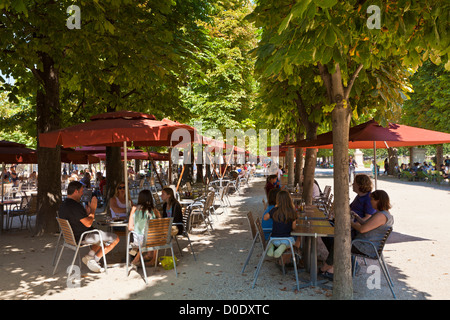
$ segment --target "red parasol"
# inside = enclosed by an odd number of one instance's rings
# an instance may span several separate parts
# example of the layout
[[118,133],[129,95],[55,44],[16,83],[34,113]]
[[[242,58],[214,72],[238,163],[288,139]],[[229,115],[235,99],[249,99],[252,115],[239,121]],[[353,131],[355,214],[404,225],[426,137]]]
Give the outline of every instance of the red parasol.
[[[407,146],[428,145],[450,143],[450,134],[446,133],[419,128],[391,123],[387,127],[383,127],[373,120],[367,122],[350,128],[349,133],[349,149],[365,149],[374,148],[374,158],[376,163],[376,148],[383,148]],[[302,140],[286,146],[297,147],[312,147],[324,149],[333,149],[333,131],[319,135],[316,139],[310,141]],[[377,173],[375,173],[375,190],[377,187]]]
[[165,123],[161,121],[157,121],[153,115],[143,113],[128,111],[120,111],[91,116],[91,121],[65,128],[45,133],[40,134],[39,139],[40,146],[52,148],[61,145],[65,147],[88,146],[94,146],[98,145],[107,146],[122,146],[124,142],[134,142],[135,145],[142,145],[146,146],[153,145],[162,140],[167,141],[171,132],[178,128],[174,126],[169,126]]
[[[447,143],[450,143],[450,134],[446,133],[408,126],[390,123],[387,127],[383,127],[373,120],[367,122],[350,128],[349,135],[349,149],[366,149],[373,148],[375,143],[377,148],[383,148],[407,146],[427,145]],[[303,140],[287,145],[294,147],[315,147],[323,149],[332,149],[333,131],[319,135],[316,139],[309,141]]]
[[11,164],[16,163],[37,163],[37,154],[35,150],[28,148],[23,144],[18,143],[9,141],[2,140],[0,143],[0,162]]
[[[132,143],[137,146],[148,146],[161,145],[161,143],[171,143],[171,136],[178,129],[187,129],[189,127],[169,120],[163,121],[157,121],[153,115],[138,112],[128,111],[119,111],[96,115],[91,117],[91,121],[65,128],[45,133],[39,134],[39,142],[42,147],[56,147],[56,145],[61,145],[65,147],[88,146],[123,146],[124,150],[124,175],[126,178],[127,172],[126,164],[127,160],[127,143]],[[125,178],[126,197],[128,197],[128,182]],[[128,198],[126,202],[128,206]]]

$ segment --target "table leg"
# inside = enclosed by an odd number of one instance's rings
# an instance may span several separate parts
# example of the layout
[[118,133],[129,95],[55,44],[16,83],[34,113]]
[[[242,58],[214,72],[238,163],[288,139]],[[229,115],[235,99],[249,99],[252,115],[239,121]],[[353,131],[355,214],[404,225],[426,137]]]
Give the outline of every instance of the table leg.
[[310,276],[311,282],[313,286],[316,286],[317,284],[317,238],[315,237],[310,241],[312,242],[311,247],[311,255],[310,260],[311,258]]
[[322,287],[326,289],[332,289],[324,284],[328,282],[328,280],[323,280],[318,281],[317,276],[318,269],[317,264],[317,239],[315,236],[312,240],[312,237],[306,237],[307,240],[305,246],[311,250],[307,250],[308,261],[304,261],[305,265],[305,268],[309,268],[310,277],[310,281],[306,283],[300,285],[300,288],[315,287]]
[[303,256],[303,260],[306,273],[310,271],[310,262],[311,256],[310,258],[311,248],[311,241],[310,237],[302,237],[304,238],[302,252]]

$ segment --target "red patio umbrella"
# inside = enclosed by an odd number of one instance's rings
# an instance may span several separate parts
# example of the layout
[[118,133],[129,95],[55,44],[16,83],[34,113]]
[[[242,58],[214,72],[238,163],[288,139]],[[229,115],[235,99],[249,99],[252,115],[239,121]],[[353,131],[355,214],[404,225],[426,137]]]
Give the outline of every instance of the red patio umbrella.
[[[127,172],[126,164],[127,158],[127,143],[132,143],[138,146],[147,146],[160,145],[161,141],[170,142],[171,136],[177,129],[188,129],[185,125],[174,123],[159,121],[152,115],[138,112],[128,111],[119,111],[117,112],[105,113],[97,115],[91,117],[91,121],[46,133],[39,134],[39,142],[42,147],[56,147],[56,145],[61,145],[65,147],[88,146],[123,146],[124,150],[124,175],[126,178]],[[127,192],[128,187],[128,182],[125,178],[125,187]],[[128,191],[125,195],[128,197]],[[128,206],[128,198],[126,201]]]
[[[147,160],[149,159],[149,155],[148,153],[141,150],[127,150],[127,159],[132,159]],[[106,158],[106,153],[95,153],[97,154],[93,154],[101,160],[105,160]],[[121,156],[123,161],[124,159],[125,153],[121,151]]]
[[18,143],[10,141],[0,140],[0,162],[11,164],[15,163],[37,163],[37,154],[35,150],[28,148],[23,144]]
[[[428,145],[450,143],[450,134],[436,131],[391,123],[387,127],[383,127],[373,120],[367,122],[353,127],[349,129],[349,149],[363,149],[374,148],[374,159],[376,159],[376,148],[383,148],[407,146]],[[324,149],[333,149],[333,131],[319,135],[315,140],[302,140],[286,146],[295,147],[304,147],[308,148],[312,147]],[[377,186],[377,172],[375,172],[375,190]],[[374,170],[377,170],[376,165]]]
[[149,158],[158,161],[169,161],[169,155],[168,153],[150,152],[149,153]]
[[65,128],[45,133],[40,134],[39,139],[40,146],[52,148],[61,145],[65,147],[90,146],[122,146],[124,142],[132,142],[136,145],[154,145],[159,141],[168,139],[170,133],[176,129],[176,126],[169,127],[166,123],[156,120],[153,115],[138,112],[126,111],[120,111],[91,116],[91,121]]
[[[450,134],[436,131],[391,123],[387,127],[383,127],[373,120],[367,122],[353,127],[349,131],[349,149],[366,149],[373,148],[375,143],[376,148],[383,148],[407,146],[427,145],[447,143],[450,143]],[[333,149],[333,131],[330,132],[319,135],[313,140],[302,140],[286,146],[296,147],[315,147],[323,149]]]
[[72,148],[61,148],[61,162],[71,163],[76,164],[86,164],[99,163],[100,159],[96,156],[88,152],[84,152],[78,151]]

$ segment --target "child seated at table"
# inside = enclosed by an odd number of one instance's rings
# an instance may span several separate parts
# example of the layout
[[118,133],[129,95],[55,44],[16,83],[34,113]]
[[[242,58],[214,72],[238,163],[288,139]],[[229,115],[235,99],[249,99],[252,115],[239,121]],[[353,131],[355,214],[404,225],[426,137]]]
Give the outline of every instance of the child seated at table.
[[[133,231],[133,243],[144,245],[145,233],[147,229],[147,224],[148,220],[157,218],[161,218],[161,214],[159,212],[154,206],[151,191],[146,189],[139,192],[137,207],[133,205],[130,215],[128,226],[129,232]],[[151,260],[145,265],[153,265],[155,262],[155,256],[153,252],[148,252],[144,258]],[[140,260],[140,252],[138,252],[131,264],[138,267]]]
[[[280,190],[277,195],[276,200],[276,206],[266,214],[264,216],[264,220],[273,219],[273,224],[271,238],[288,238],[288,240],[276,240],[271,243],[267,253],[268,256],[277,258],[281,257],[284,251],[290,246],[289,242],[293,243],[295,247],[299,248],[300,242],[300,238],[295,239],[291,235],[291,231],[296,225],[296,211],[291,197],[288,191],[284,190]],[[290,259],[290,256],[286,258]]]
[[276,185],[277,177],[276,175],[271,175],[267,178],[265,187],[264,187],[267,199],[268,199],[270,191],[275,188],[279,188],[280,187]]

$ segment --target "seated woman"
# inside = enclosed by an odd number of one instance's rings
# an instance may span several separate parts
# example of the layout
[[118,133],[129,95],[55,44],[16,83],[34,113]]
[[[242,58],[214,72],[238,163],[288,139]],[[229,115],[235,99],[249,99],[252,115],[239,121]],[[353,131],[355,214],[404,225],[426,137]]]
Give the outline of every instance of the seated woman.
[[[362,219],[355,214],[350,215],[358,221],[354,222],[352,218],[351,226],[357,233],[354,239],[361,239],[368,240],[378,246],[389,228],[393,227],[394,220],[392,216],[388,211],[391,207],[389,197],[385,191],[381,190],[376,190],[370,194],[370,200],[373,207],[376,208],[376,213],[366,220]],[[319,269],[319,273],[323,273],[324,276],[332,281],[334,272],[333,264],[334,242],[332,241],[323,241],[329,252],[327,259],[323,266]],[[364,243],[356,243],[351,249],[353,253],[363,253],[372,256],[375,254],[371,245]],[[322,238],[322,240],[328,239],[329,240],[334,238]]]
[[[291,197],[288,191],[284,190],[280,190],[277,194],[276,199],[276,206],[268,213],[264,214],[264,220],[273,219],[273,224],[272,233],[270,238],[289,238],[289,240],[276,240],[272,243],[267,252],[267,255],[277,258],[281,257],[284,251],[289,247],[289,241],[298,249],[300,245],[300,236],[296,240],[291,235],[291,231],[296,225],[296,217],[297,217],[294,205]],[[284,265],[291,257],[286,254],[283,258]]]
[[[158,210],[154,207],[153,200],[150,190],[145,189],[140,192],[138,197],[137,206],[133,206],[130,215],[130,219],[128,225],[129,231],[134,231],[133,238],[133,243],[140,243],[142,247],[145,237],[145,233],[148,220],[162,217]],[[146,252],[148,253],[143,258],[151,260],[145,265],[154,265],[156,257],[153,252]],[[131,263],[136,267],[140,265],[140,253],[139,251]]]
[[[162,215],[164,218],[169,217],[173,217],[173,223],[182,223],[183,216],[182,213],[182,209],[180,203],[176,200],[173,189],[170,187],[166,187],[162,189],[161,198],[164,203],[162,209]],[[172,226],[172,235],[182,234],[183,230],[183,225]]]
[[264,236],[267,241],[269,239],[272,232],[273,225],[273,221],[271,218],[267,220],[264,219],[264,216],[268,213],[275,207],[276,203],[276,199],[277,195],[280,190],[279,188],[275,188],[271,190],[270,191],[268,197],[268,206],[263,214],[261,224],[264,232]]
[[[125,184],[124,182],[120,182],[116,188],[115,196],[111,198],[109,203],[110,207],[111,215],[113,219],[124,219],[128,217],[126,210]],[[129,203],[129,207],[130,209],[133,205],[130,195],[128,195]]]
[[[369,240],[378,248],[389,228],[393,227],[394,219],[388,210],[391,208],[389,196],[384,190],[377,190],[372,192],[370,196],[372,205],[376,209],[376,213],[369,219],[364,221],[351,222],[351,225],[358,233],[354,239]],[[357,253],[362,253],[371,256],[377,256],[370,244],[356,242],[352,248],[352,252]]]

